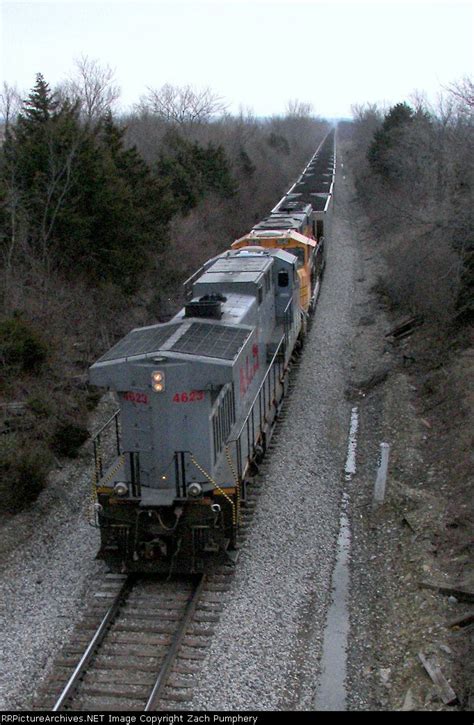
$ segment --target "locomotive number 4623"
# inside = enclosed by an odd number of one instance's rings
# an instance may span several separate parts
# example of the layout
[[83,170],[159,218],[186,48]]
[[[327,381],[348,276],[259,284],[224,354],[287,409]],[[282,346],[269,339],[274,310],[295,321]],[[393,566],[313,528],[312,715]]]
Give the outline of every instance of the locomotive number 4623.
[[173,402],[180,403],[184,403],[195,402],[200,401],[204,399],[204,391],[200,390],[193,390],[188,392],[177,392],[173,397]]

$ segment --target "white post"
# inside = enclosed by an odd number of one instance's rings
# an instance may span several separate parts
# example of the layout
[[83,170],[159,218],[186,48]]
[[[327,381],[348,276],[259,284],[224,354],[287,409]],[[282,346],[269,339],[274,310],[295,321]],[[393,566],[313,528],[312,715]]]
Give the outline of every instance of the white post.
[[383,503],[385,496],[386,480],[387,476],[390,444],[383,442],[380,445],[380,463],[377,471],[376,482],[375,480],[373,499],[373,508]]

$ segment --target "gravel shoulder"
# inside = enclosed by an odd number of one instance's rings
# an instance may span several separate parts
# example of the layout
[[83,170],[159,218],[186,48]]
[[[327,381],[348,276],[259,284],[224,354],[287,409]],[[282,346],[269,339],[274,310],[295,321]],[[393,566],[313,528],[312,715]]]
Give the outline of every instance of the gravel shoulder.
[[[92,448],[90,442],[82,448],[78,459],[66,463],[51,474],[48,486],[28,509],[2,521],[0,531],[1,562],[0,567],[0,626],[2,633],[0,653],[0,709],[27,709],[31,704],[32,695],[61,645],[67,640],[75,623],[85,609],[87,598],[93,591],[104,568],[103,563],[94,560],[98,547],[98,531],[89,524],[91,498]],[[117,405],[110,395],[106,395],[91,418],[91,428],[95,430]]]

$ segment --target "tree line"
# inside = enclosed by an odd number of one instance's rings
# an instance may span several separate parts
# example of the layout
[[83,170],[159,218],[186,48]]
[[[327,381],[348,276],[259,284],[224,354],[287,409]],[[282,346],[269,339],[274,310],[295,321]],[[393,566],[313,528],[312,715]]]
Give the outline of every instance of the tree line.
[[189,210],[208,189],[225,196],[232,195],[234,188],[229,164],[222,149],[210,143],[204,147],[188,141],[177,133],[170,136],[154,167],[147,164],[134,147],[127,147],[124,140],[125,130],[114,119],[109,108],[95,121],[81,117],[81,103],[54,94],[40,73],[34,87],[22,106],[15,123],[7,123],[0,161],[0,242],[8,270],[18,258],[32,258],[47,272],[54,267],[66,274],[82,275],[94,283],[111,282],[130,292],[135,290],[150,253],[166,239],[167,226],[175,213]]
[[387,262],[387,273],[382,283],[388,299],[395,305],[437,320],[439,325],[447,329],[470,322],[473,316],[474,254],[472,197],[474,186],[474,87],[469,78],[451,86],[436,108],[419,96],[411,104],[401,102],[383,112],[376,105],[368,104],[354,108],[354,122],[349,130],[352,139],[351,156],[358,196],[369,215],[372,232]]

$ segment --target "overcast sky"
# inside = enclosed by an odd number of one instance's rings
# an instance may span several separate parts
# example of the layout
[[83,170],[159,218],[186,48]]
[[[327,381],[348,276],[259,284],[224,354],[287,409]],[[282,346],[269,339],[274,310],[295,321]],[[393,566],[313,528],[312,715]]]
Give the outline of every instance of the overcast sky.
[[318,114],[333,117],[350,115],[351,104],[369,101],[391,103],[408,99],[413,90],[424,91],[433,100],[444,85],[473,73],[473,7],[471,2],[403,2],[353,2],[309,0],[172,0],[50,0],[1,0],[1,54],[0,79],[27,91],[34,83],[36,73],[41,72],[52,86],[72,72],[74,59],[84,54],[112,67],[122,91],[121,102],[125,108],[138,100],[148,87],[158,87],[165,83],[209,86],[229,103],[229,110],[250,109],[259,116],[284,112],[289,98],[311,103]]

